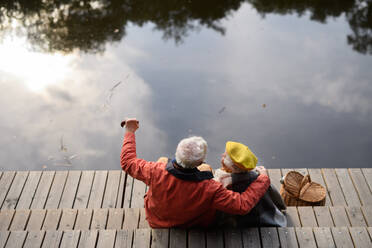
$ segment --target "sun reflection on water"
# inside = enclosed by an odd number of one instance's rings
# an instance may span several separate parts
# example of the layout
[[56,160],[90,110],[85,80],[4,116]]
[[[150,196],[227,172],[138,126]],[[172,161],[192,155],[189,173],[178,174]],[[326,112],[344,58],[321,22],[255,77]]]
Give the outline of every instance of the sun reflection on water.
[[61,82],[69,76],[74,68],[73,61],[78,56],[74,54],[65,55],[56,53],[54,54],[46,54],[28,49],[26,38],[14,37],[6,37],[1,44],[0,42],[0,70],[1,74],[9,74],[18,79],[31,90],[35,92],[42,92],[47,86]]

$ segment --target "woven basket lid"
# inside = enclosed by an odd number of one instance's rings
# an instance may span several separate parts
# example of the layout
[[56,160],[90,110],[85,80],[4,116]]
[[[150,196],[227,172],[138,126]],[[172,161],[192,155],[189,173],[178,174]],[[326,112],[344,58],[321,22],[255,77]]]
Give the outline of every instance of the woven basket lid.
[[321,185],[317,183],[313,182],[310,182],[304,185],[304,186],[301,190],[299,195],[299,199],[309,202],[319,202],[323,200],[326,196],[326,192],[325,188]]
[[289,171],[285,176],[283,184],[285,190],[295,197],[299,197],[301,183],[304,177],[301,173],[294,171]]
[[307,202],[318,202],[323,200],[326,196],[326,191],[324,187],[318,183],[312,182],[309,175],[304,176],[300,173],[295,171],[291,171],[286,174],[284,180],[283,185],[286,191],[292,195],[292,196]]

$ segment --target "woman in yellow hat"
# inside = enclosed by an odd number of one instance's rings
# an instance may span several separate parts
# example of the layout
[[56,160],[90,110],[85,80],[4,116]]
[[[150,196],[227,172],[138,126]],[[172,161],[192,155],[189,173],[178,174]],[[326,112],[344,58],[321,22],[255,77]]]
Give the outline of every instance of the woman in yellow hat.
[[[258,160],[254,153],[245,145],[237,142],[228,141],[226,144],[226,149],[221,158],[221,168],[216,170],[214,176],[215,180],[223,184],[223,186],[235,192],[243,192],[257,178],[260,173],[267,173],[265,168],[259,165],[256,169],[257,160]],[[223,226],[240,227],[265,226],[270,226],[283,227],[287,225],[286,216],[280,211],[286,208],[284,203],[279,193],[272,184],[265,194],[253,209],[247,215],[235,217],[235,215],[221,214],[218,220],[218,223]]]

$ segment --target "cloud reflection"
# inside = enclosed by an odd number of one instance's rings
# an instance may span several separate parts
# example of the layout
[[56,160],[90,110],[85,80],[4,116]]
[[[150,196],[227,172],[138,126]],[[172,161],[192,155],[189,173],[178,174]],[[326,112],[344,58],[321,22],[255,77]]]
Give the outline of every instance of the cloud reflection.
[[[371,140],[366,137],[371,132],[372,112],[371,86],[372,71],[368,68],[372,63],[372,58],[349,51],[343,37],[347,31],[346,24],[341,18],[329,22],[327,26],[308,21],[307,18],[270,16],[262,20],[249,5],[244,5],[233,17],[221,24],[227,27],[228,32],[224,38],[217,38],[212,32],[202,31],[196,36],[190,36],[185,50],[176,49],[156,42],[140,43],[145,35],[149,40],[151,33],[142,33],[137,36],[128,36],[128,42],[139,44],[144,51],[151,51],[152,57],[137,65],[138,70],[149,83],[155,96],[154,103],[158,116],[167,117],[156,121],[169,136],[169,150],[174,148],[179,140],[191,134],[202,135],[209,144],[208,161],[215,167],[219,166],[219,159],[226,141],[233,140],[245,143],[254,151],[265,165],[272,168],[289,167],[338,167],[367,166],[372,158],[367,150],[372,148]],[[345,158],[339,154],[349,154]],[[134,33],[139,30],[128,30]]]
[[[283,18],[275,16],[269,17],[264,21],[260,20],[246,4],[237,14],[233,21],[225,24],[231,32],[224,50],[224,55],[228,53],[228,59],[219,59],[225,63],[221,67],[225,68],[225,75],[231,83],[231,87],[243,97],[251,95],[252,91],[261,90],[268,91],[283,98],[296,97],[303,105],[318,104],[338,112],[356,112],[363,115],[372,113],[372,99],[367,92],[372,93],[372,86],[371,81],[372,73],[367,66],[372,64],[372,58],[355,54],[346,49],[346,45],[340,38],[344,36],[341,31],[346,25],[346,21],[341,18],[328,22],[328,28],[323,28],[320,24],[312,23],[294,16]],[[242,31],[240,27],[233,27],[239,23],[250,23],[247,31]],[[315,28],[322,28],[315,32]],[[241,91],[245,87],[250,89]]]
[[[23,78],[13,74],[12,71],[3,71],[0,76],[0,102],[2,109],[1,133],[2,131],[0,162],[2,169],[12,169],[14,165],[22,169],[120,169],[119,157],[123,131],[119,125],[122,118],[129,116],[136,116],[141,122],[140,136],[137,140],[139,150],[138,155],[150,160],[154,160],[162,154],[164,135],[152,122],[151,91],[144,80],[122,59],[130,48],[126,47],[121,54],[117,54],[115,49],[110,49],[102,56],[89,55],[83,56],[65,57],[69,62],[68,73],[61,79],[52,84],[46,84],[44,90],[33,91],[26,87],[28,77]],[[116,89],[109,106],[104,106],[107,94],[115,83],[123,79],[122,85]],[[33,73],[34,77],[39,77],[39,73]],[[156,144],[156,152],[151,148]],[[19,71],[24,70],[20,63]],[[64,149],[60,149],[62,141]]]
[[2,57],[0,61],[0,72],[10,74],[16,77],[29,88],[34,91],[40,91],[49,85],[57,83],[64,80],[67,74],[71,74],[72,65],[69,65],[76,56],[73,54],[66,56],[57,53],[53,54],[47,54],[39,52],[31,51],[27,49],[28,44],[26,38],[22,38],[15,36],[7,36],[0,45],[0,53]]

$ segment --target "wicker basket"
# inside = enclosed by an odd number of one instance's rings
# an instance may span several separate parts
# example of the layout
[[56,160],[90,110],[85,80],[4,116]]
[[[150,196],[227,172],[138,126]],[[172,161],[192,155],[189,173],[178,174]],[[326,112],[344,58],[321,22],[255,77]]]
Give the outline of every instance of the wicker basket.
[[321,185],[317,183],[312,182],[309,175],[304,176],[300,173],[295,171],[290,171],[285,175],[280,191],[280,193],[284,201],[287,206],[324,206],[326,198],[326,189]]

